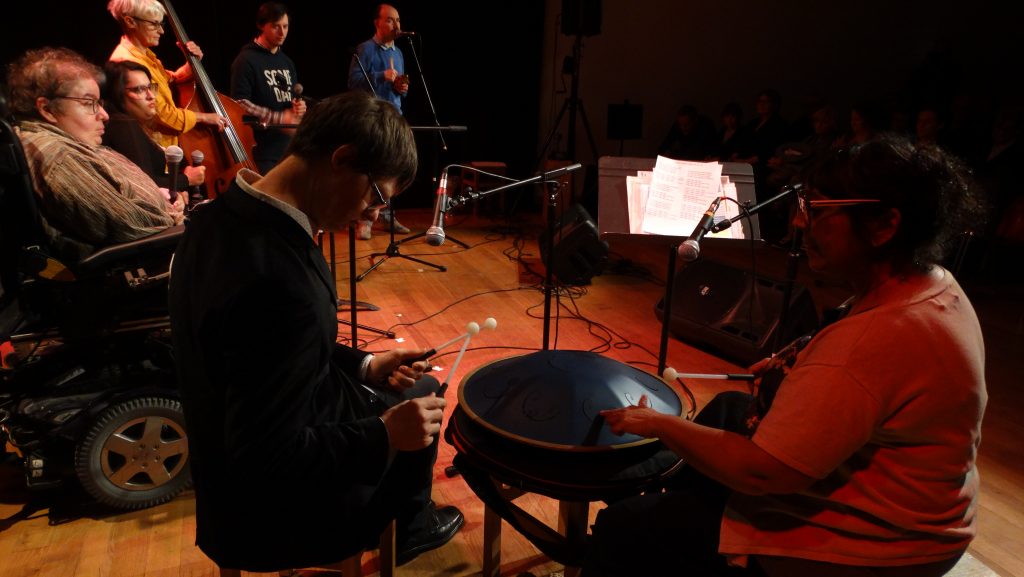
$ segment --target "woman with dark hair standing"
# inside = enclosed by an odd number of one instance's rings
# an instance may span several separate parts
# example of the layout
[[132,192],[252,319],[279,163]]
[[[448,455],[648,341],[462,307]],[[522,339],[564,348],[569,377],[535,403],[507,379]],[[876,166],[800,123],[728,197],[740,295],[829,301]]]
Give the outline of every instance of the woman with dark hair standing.
[[[612,431],[659,438],[690,465],[669,491],[624,499],[599,512],[584,575],[740,575],[852,577],[938,577],[954,566],[975,535],[979,482],[976,459],[986,401],[983,337],[972,304],[950,272],[938,264],[945,249],[980,211],[965,170],[954,158],[935,148],[918,148],[904,138],[879,137],[862,145],[830,152],[806,173],[795,219],[811,269],[845,281],[854,294],[844,315],[815,333],[786,365],[766,359],[752,368],[763,387],[770,371],[781,380],[772,399],[735,392],[719,394],[694,421],[651,411],[644,397],[634,406],[601,412]],[[759,412],[750,412],[754,399],[762,402]]]
[[[150,74],[146,67],[133,61],[107,62],[105,69],[107,80],[104,92],[109,118],[103,138],[103,143],[126,156],[146,172],[163,188],[169,188],[171,177],[167,172],[165,152],[148,134],[144,127],[151,125],[156,115],[155,93]],[[194,167],[184,162],[182,172],[189,186],[201,185],[204,181],[206,167],[200,166]]]

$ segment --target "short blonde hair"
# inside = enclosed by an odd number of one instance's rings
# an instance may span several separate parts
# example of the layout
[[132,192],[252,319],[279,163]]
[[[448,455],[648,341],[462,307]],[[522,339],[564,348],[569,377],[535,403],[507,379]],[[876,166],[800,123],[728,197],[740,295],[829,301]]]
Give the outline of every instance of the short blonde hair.
[[163,20],[166,14],[164,6],[157,0],[110,0],[107,7],[108,11],[112,14],[113,18],[117,21],[124,27],[124,16],[130,16],[137,17],[158,22]]

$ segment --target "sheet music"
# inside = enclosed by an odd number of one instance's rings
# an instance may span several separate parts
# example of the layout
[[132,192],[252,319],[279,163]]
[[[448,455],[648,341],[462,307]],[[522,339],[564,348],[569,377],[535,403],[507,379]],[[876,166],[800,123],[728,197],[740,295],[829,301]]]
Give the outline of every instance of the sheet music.
[[[682,161],[658,156],[648,189],[640,229],[643,233],[676,236],[688,236],[715,197],[731,194],[731,198],[736,199],[735,186],[723,186],[722,164],[715,162],[704,162]],[[736,215],[736,203],[724,202],[719,209],[719,216],[726,217],[730,209]],[[720,236],[739,236],[727,229]],[[631,232],[635,229],[631,211],[630,227]]]
[[650,181],[653,175],[653,171],[638,171],[636,176],[626,176],[628,219],[631,234],[643,234],[642,227],[649,191]]

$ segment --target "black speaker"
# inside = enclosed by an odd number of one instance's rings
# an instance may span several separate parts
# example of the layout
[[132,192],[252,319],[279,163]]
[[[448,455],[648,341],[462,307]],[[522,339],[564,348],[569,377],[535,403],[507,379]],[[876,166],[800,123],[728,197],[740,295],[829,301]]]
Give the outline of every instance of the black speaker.
[[600,0],[562,0],[561,30],[564,35],[571,36],[581,35],[590,36],[600,34],[602,17]]
[[[670,325],[670,332],[680,339],[742,366],[747,366],[774,353],[785,286],[782,281],[771,279],[711,260],[702,259],[689,264],[677,272],[674,281]],[[794,283],[790,297],[790,306],[787,313],[787,327],[779,339],[778,347],[784,346],[793,340],[816,329],[820,325],[813,299],[807,289],[798,283]],[[656,317],[664,323],[664,298],[655,307]]]
[[545,265],[550,266],[553,274],[564,285],[588,285],[592,277],[602,273],[607,261],[609,251],[607,242],[601,240],[596,225],[584,207],[577,203],[568,209],[557,224],[554,236],[553,256],[549,264],[547,248],[548,244],[548,230],[544,231],[539,240],[541,255]]

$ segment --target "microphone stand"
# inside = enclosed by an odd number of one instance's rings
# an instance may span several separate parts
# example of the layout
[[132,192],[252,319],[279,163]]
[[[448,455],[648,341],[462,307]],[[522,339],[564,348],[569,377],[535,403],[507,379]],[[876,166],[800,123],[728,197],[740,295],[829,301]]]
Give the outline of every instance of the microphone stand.
[[[662,328],[658,362],[659,374],[663,373],[667,365],[667,349],[670,325],[672,321],[671,313],[676,267],[677,252],[680,244],[676,243],[669,247],[666,283],[666,289],[663,298]],[[774,350],[778,350],[780,337],[785,331],[792,290],[798,269],[799,260],[802,256],[800,235],[798,228],[793,235],[793,242],[787,257],[787,269],[778,325],[772,346]],[[735,222],[742,218],[754,215],[766,207],[801,189],[801,184],[785,186],[777,195],[751,207],[747,202],[737,216],[713,226],[711,232],[716,233],[729,228]]]
[[[402,243],[426,236],[426,231],[420,232],[397,241],[395,239],[395,214],[389,203],[388,210],[391,215],[389,230],[389,243],[384,253],[374,253],[370,255],[371,261],[377,257],[384,257],[372,263],[370,268],[363,272],[355,280],[359,282],[390,258],[403,258],[435,269],[441,272],[446,272],[447,268],[421,259],[402,254],[399,247]],[[465,131],[465,126],[441,126],[438,119],[415,47],[412,41],[412,36],[406,36],[410,41],[410,48],[434,122],[434,126],[411,127],[415,130],[432,130],[440,140],[443,151],[448,149],[442,133],[448,131]],[[445,238],[457,244],[468,250],[469,245],[450,235]],[[372,87],[368,74],[359,59],[354,55],[367,82]],[[437,155],[434,154],[434,173],[437,174]]]
[[446,213],[449,209],[464,205],[470,201],[475,202],[488,196],[514,188],[537,182],[549,187],[547,220],[546,224],[547,230],[547,257],[544,263],[545,268],[544,287],[544,314],[543,349],[549,351],[551,315],[551,299],[553,284],[552,264],[554,257],[554,239],[557,222],[556,212],[559,194],[558,189],[562,184],[556,179],[564,174],[583,168],[579,162],[568,166],[557,168],[527,179],[513,182],[484,192],[478,192],[468,189],[459,195],[450,197],[447,206],[441,206],[442,213]]
[[[442,126],[439,122],[434,104],[430,95],[425,76],[413,40],[413,35],[405,36],[409,41],[410,51],[413,57],[421,82],[426,100],[434,122],[434,126],[412,126],[413,131],[434,131],[436,138],[440,140],[442,150],[447,151],[448,147],[444,139],[443,133],[447,131],[466,131],[466,126]],[[425,231],[397,240],[395,251],[397,257],[397,245],[425,236]],[[469,245],[452,236],[446,236],[446,240],[453,242],[465,249],[469,249]],[[438,174],[437,153],[433,157],[433,174]]]

